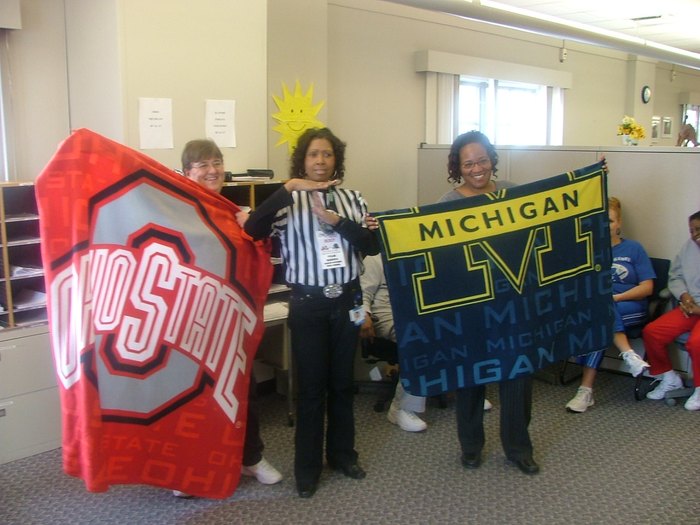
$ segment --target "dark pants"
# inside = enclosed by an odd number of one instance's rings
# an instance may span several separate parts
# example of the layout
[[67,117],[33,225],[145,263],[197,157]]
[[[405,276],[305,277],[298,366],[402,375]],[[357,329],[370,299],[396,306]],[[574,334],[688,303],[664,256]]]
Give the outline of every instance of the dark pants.
[[354,306],[354,296],[360,292],[358,286],[356,290],[348,290],[335,300],[314,294],[304,294],[292,292],[290,299],[289,324],[291,331],[291,343],[298,388],[295,443],[295,476],[298,483],[318,482],[323,466],[324,420],[327,414],[326,457],[330,465],[339,466],[357,462],[357,453],[354,449],[355,431],[353,409],[354,388],[353,377],[353,367],[359,329],[350,321],[349,312]]
[[263,458],[262,454],[264,447],[263,441],[260,436],[260,429],[258,413],[257,392],[257,383],[254,374],[251,369],[251,376],[249,385],[247,423],[246,428],[242,460],[242,465],[247,466],[251,466],[256,464]]
[[[500,401],[500,434],[502,445],[506,455],[510,459],[521,459],[532,456],[532,445],[529,435],[528,428],[531,417],[532,387],[532,377],[530,375],[499,383]],[[456,409],[458,433],[462,453],[473,454],[481,453],[485,440],[483,423],[484,411],[485,388],[483,385],[457,390],[456,395]]]

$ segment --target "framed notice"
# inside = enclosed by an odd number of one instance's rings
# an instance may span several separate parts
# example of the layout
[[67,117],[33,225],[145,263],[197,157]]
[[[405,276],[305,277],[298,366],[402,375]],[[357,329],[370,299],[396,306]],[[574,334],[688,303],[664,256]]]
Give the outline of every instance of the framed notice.
[[651,142],[653,143],[657,142],[660,136],[661,118],[660,116],[653,116],[651,123]]
[[662,120],[661,127],[661,134],[662,138],[672,138],[672,118],[664,116]]

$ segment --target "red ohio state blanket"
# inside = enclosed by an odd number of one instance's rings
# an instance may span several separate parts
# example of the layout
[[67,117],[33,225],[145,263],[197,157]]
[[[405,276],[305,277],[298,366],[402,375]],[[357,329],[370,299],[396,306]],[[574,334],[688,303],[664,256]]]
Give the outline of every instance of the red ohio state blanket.
[[113,484],[148,484],[212,498],[230,497],[238,484],[246,421],[248,385],[252,362],[263,331],[263,308],[271,279],[269,243],[252,241],[235,222],[236,205],[139,153],[85,129],[76,131],[63,143],[36,181],[52,348],[61,397],[63,424],[63,459],[65,472],[83,479],[89,491],[101,492]]

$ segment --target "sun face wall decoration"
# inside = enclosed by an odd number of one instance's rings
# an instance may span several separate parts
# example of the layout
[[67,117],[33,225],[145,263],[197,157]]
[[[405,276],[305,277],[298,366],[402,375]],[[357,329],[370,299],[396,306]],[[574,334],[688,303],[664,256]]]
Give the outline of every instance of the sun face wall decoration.
[[316,116],[326,101],[321,101],[314,106],[312,102],[313,94],[313,82],[304,96],[302,92],[300,82],[297,80],[293,97],[286,86],[282,82],[283,94],[282,100],[273,94],[273,98],[280,112],[271,115],[279,123],[272,129],[282,135],[276,146],[280,146],[286,141],[290,155],[296,146],[298,139],[305,130],[325,126]]

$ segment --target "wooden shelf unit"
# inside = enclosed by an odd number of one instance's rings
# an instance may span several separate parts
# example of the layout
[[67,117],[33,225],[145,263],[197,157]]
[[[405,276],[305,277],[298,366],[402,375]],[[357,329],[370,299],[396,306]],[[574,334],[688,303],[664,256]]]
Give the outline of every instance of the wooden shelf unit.
[[39,219],[33,183],[2,183],[0,188],[0,325],[4,328],[24,327],[47,323],[46,296],[44,273],[42,266],[39,227]]
[[254,209],[282,185],[284,181],[269,179],[269,180],[237,182],[225,182],[221,194],[239,206],[247,206]]

